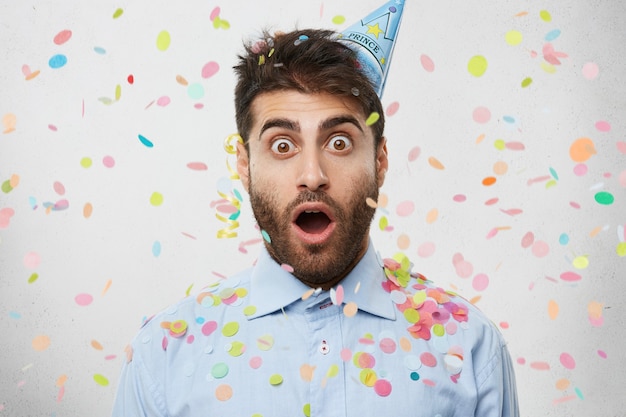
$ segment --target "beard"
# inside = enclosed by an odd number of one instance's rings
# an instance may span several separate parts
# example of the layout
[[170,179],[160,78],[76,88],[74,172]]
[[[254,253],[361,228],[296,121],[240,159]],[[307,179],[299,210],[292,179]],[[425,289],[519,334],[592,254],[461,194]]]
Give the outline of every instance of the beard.
[[[379,190],[377,178],[368,178],[359,179],[352,189],[352,195],[345,208],[322,191],[313,192],[308,190],[303,191],[282,210],[279,205],[277,193],[274,188],[269,187],[270,191],[264,192],[255,187],[251,177],[249,190],[250,200],[255,218],[260,228],[269,234],[271,242],[264,241],[269,254],[277,263],[291,266],[296,277],[309,286],[320,286],[325,283],[336,281],[346,275],[364,253],[369,228],[376,210],[365,203],[368,196],[377,202]],[[321,244],[304,244],[292,234],[292,216],[296,207],[305,202],[321,202],[330,207],[334,214],[335,228],[329,239]]]

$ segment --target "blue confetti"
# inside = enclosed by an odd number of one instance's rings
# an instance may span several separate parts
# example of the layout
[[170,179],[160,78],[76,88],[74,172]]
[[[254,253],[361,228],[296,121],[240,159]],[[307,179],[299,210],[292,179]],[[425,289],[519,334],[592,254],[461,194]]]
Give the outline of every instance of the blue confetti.
[[158,257],[160,255],[161,251],[161,244],[159,241],[155,241],[153,244],[152,249],[152,253],[154,257]]
[[546,34],[545,39],[547,42],[552,41],[556,39],[560,36],[561,32],[559,29],[554,29]]
[[261,232],[263,239],[267,242],[271,244],[271,239],[269,235],[265,230],[261,230]]
[[96,46],[96,47],[93,48],[96,53],[102,55],[106,54],[106,50],[104,48]]
[[142,135],[140,134],[139,133],[138,137],[142,144],[146,146],[147,147],[151,148],[155,145],[152,142]]
[[559,180],[558,175],[556,172],[553,168],[550,168],[549,170],[553,178],[558,181]]
[[49,62],[49,66],[54,69],[60,68],[67,64],[67,58],[66,56],[61,54],[57,54],[50,58]]
[[567,245],[569,242],[569,237],[566,233],[562,233],[559,238],[559,243],[562,245]]

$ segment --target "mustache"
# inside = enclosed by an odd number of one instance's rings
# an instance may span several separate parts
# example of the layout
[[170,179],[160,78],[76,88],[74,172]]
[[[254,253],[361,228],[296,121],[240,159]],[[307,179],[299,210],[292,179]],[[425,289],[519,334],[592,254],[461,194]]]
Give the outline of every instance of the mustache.
[[292,212],[295,208],[304,203],[319,202],[323,203],[327,205],[339,216],[343,215],[343,210],[341,206],[332,198],[324,192],[315,192],[308,190],[303,190],[290,202],[286,208],[286,212]]

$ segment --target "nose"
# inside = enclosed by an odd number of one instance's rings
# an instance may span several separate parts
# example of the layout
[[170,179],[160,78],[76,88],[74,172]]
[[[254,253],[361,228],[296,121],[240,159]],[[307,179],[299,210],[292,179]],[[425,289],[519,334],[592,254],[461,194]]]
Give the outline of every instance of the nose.
[[328,187],[329,183],[328,177],[326,171],[325,163],[320,151],[316,149],[310,149],[301,153],[301,157],[299,161],[298,186],[300,190],[308,189],[310,191],[324,190]]

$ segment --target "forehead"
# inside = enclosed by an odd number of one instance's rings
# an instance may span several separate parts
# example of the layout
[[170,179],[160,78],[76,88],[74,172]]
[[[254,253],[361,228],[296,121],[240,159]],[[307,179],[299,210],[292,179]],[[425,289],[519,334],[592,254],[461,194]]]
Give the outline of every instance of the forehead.
[[365,117],[356,101],[345,97],[341,97],[326,93],[303,93],[293,90],[264,92],[253,99],[251,107],[253,125],[251,130],[256,131],[266,120],[279,117],[297,121],[304,125],[308,122],[317,125],[320,120],[339,115],[350,115],[364,123]]

